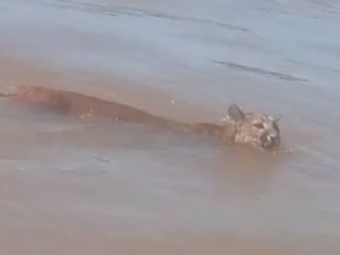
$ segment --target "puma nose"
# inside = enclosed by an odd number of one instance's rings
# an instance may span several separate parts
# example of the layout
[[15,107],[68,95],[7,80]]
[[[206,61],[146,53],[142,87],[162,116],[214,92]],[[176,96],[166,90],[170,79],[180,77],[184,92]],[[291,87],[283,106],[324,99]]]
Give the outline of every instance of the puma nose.
[[279,137],[275,134],[264,134],[260,136],[261,146],[264,148],[271,148],[277,145],[278,145],[279,141]]

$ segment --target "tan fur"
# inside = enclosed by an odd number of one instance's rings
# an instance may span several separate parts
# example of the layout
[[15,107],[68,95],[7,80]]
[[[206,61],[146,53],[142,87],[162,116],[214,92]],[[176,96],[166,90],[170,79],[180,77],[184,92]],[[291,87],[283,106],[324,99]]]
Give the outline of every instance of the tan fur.
[[[26,87],[18,89],[12,93],[0,93],[0,96],[9,97],[22,104],[37,105],[54,112],[71,116],[84,117],[88,116],[109,118],[115,121],[130,122],[163,128],[167,128],[178,131],[191,132],[199,134],[209,134],[223,141],[248,144],[258,147],[264,147],[262,141],[263,134],[270,134],[278,138],[278,140],[272,147],[279,145],[279,132],[275,119],[264,114],[244,113],[235,105],[231,105],[228,110],[228,117],[225,125],[218,125],[211,123],[195,123],[193,124],[180,122],[151,114],[139,109],[126,105],[101,99],[94,97],[74,92],[58,90],[40,87]],[[254,123],[262,123],[263,129],[254,128]]]

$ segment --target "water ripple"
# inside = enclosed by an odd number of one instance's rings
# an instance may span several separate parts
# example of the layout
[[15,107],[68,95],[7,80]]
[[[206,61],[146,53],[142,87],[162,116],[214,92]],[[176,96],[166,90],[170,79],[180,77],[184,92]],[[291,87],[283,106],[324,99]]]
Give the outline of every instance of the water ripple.
[[93,13],[99,13],[105,15],[115,16],[119,16],[144,17],[148,17],[164,19],[195,23],[210,24],[226,28],[230,30],[252,33],[251,31],[243,27],[234,25],[228,23],[215,21],[213,20],[199,18],[168,14],[163,12],[156,11],[152,11],[136,8],[120,6],[115,7],[104,4],[83,3],[79,3],[71,1],[66,2],[64,1],[58,1],[55,3],[39,3],[41,4],[48,5],[61,8],[73,9]]
[[302,78],[278,72],[271,71],[261,68],[256,67],[252,67],[235,63],[232,62],[216,61],[213,62],[217,64],[226,66],[231,69],[239,70],[253,73],[272,77],[277,79],[289,81],[306,82],[309,80]]

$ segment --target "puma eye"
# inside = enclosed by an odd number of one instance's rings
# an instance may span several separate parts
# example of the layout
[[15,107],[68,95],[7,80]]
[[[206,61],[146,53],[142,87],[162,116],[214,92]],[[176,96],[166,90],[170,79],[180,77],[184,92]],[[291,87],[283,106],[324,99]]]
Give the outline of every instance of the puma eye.
[[252,125],[258,129],[264,129],[264,127],[263,123],[255,123]]

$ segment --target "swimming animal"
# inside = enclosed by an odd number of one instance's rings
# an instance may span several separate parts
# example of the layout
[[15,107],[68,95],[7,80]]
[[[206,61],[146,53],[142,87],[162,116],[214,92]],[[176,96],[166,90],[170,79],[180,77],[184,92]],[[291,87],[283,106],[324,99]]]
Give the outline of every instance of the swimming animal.
[[26,87],[21,87],[11,92],[4,92],[0,93],[1,97],[10,98],[16,102],[30,106],[38,106],[53,112],[82,118],[88,116],[92,116],[108,118],[116,121],[133,123],[186,132],[191,132],[197,134],[208,134],[224,142],[249,145],[253,147],[268,150],[279,146],[281,139],[280,131],[278,123],[281,118],[271,116],[264,113],[252,112],[244,112],[237,104],[232,104],[228,107],[227,116],[223,125],[211,123],[187,123],[170,119],[152,114],[140,109],[120,103],[109,101],[80,93],[41,87],[37,86],[28,86]]

